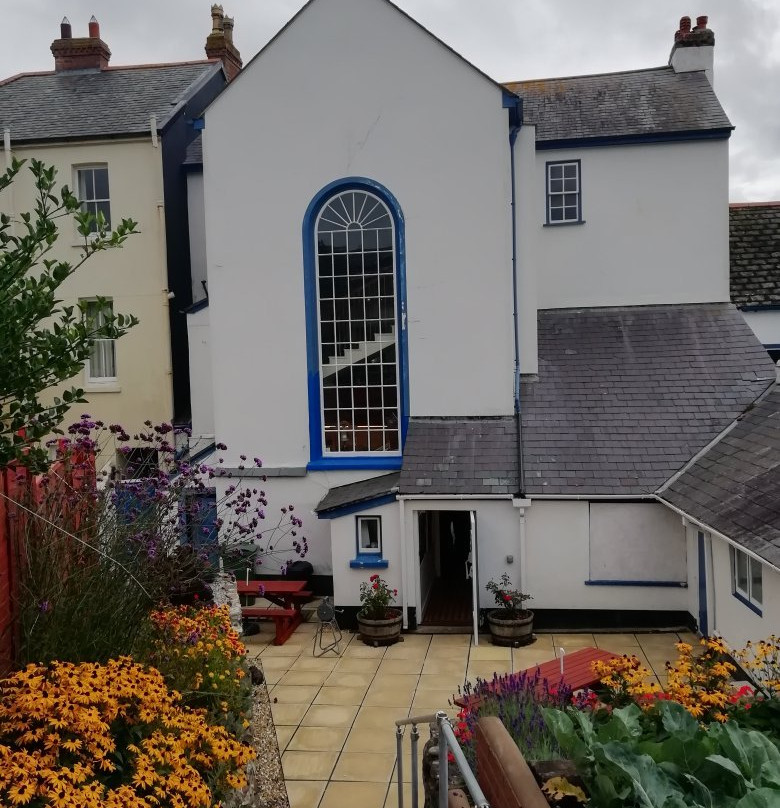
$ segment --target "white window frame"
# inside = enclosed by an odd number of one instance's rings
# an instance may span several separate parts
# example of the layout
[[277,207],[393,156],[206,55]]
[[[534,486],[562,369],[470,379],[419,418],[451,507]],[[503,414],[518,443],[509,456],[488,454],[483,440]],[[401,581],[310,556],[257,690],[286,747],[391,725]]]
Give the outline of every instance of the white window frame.
[[[731,574],[732,592],[734,596],[760,615],[763,608],[763,564],[754,557],[732,545],[730,548],[731,552]],[[742,561],[745,565],[747,589],[743,588],[740,584],[739,567]],[[756,569],[758,573],[758,577],[761,581],[761,591],[758,595],[754,591],[753,579]]]
[[[112,339],[96,339],[92,352],[107,345],[110,345],[111,357],[111,362],[113,366],[114,375],[110,376],[92,376],[92,369],[93,364],[91,357],[86,360],[84,365],[85,383],[91,387],[105,385],[116,386],[118,380],[117,369],[116,340]],[[85,318],[89,316],[89,307],[93,305],[97,307],[98,301],[96,298],[84,298],[79,300],[80,305],[86,307],[84,314]],[[109,308],[113,314],[113,300],[108,297],[103,300],[104,308]],[[97,309],[96,314],[98,318],[98,325],[101,325],[100,319],[103,315],[103,311]]]
[[[402,415],[401,388],[400,339],[398,317],[397,231],[389,206],[379,197],[366,190],[350,188],[340,191],[329,198],[316,218],[313,235],[316,282],[316,295],[319,373],[321,449],[323,459],[375,456],[396,457],[401,455],[401,423]],[[355,210],[352,224],[359,224],[368,231],[379,216],[387,216],[391,224],[391,243],[393,292],[391,300],[393,315],[392,335],[395,348],[395,384],[336,386],[337,405],[335,409],[340,425],[338,429],[326,425],[326,391],[335,389],[325,385],[325,366],[323,362],[323,330],[322,303],[332,299],[334,303],[345,298],[337,298],[335,292],[335,269],[333,276],[334,290],[332,298],[322,296],[322,282],[328,280],[320,275],[319,233],[321,220],[330,221],[327,217],[332,206],[339,198],[355,194],[366,198],[360,211]],[[385,389],[395,387],[395,403],[393,407],[370,407],[367,399],[365,407],[355,406],[354,391],[365,390],[367,398],[370,389],[380,389],[384,403]],[[327,444],[328,435],[338,434],[339,444],[353,445],[361,432],[367,436],[369,445],[366,449],[330,449]],[[342,409],[353,420],[339,418],[342,408],[338,402],[339,390],[352,390],[352,405]],[[339,372],[353,366],[347,349],[341,363],[336,359]],[[372,435],[380,431],[384,442],[381,448],[371,448]],[[368,421],[365,425],[354,423],[355,412],[367,412]],[[375,251],[366,247],[351,254],[365,256]],[[359,322],[361,318],[338,321],[334,314],[333,324]],[[345,226],[343,232],[350,232],[345,218],[337,214]],[[377,289],[377,299],[390,299],[390,295],[383,295]],[[387,419],[394,409],[396,417],[394,424]],[[346,299],[350,301],[362,299],[350,293]],[[384,448],[389,441],[394,441],[396,448]],[[362,300],[364,305],[373,298],[365,297],[365,291]],[[334,262],[338,254],[334,246],[332,254]],[[381,325],[378,335],[385,334]],[[376,253],[385,252],[376,247]],[[369,322],[364,315],[363,323]],[[379,323],[383,320],[380,312]]]
[[[582,212],[582,175],[581,160],[577,159],[549,161],[546,164],[546,224],[550,226],[577,224],[583,223]],[[562,211],[562,219],[553,219],[552,213],[553,209]],[[576,205],[566,204],[566,196],[576,196]],[[562,168],[561,177],[552,177],[553,169]],[[574,166],[574,177],[567,177],[566,172]],[[573,182],[575,187],[567,189],[567,183]],[[553,201],[563,203],[553,205]],[[559,189],[557,183],[561,183]],[[570,213],[574,208],[574,214]]]
[[[357,551],[357,556],[374,555],[382,557],[382,527],[381,516],[376,515],[368,516],[356,516],[356,529]],[[371,523],[376,524],[377,540],[377,547],[363,546],[363,526]]]
[[[107,163],[95,163],[93,164],[84,164],[74,166],[74,186],[77,190],[77,197],[81,205],[82,210],[88,210],[88,204],[96,205],[102,203],[108,205],[108,215],[106,218],[106,227],[111,230],[110,174]],[[108,196],[104,197],[96,197],[94,190],[94,173],[93,176],[93,194],[91,198],[87,198],[83,197],[82,176],[87,171],[106,170],[106,181]],[[91,236],[97,234],[97,222],[93,221],[90,232]],[[97,209],[95,206],[95,210],[90,210],[91,213],[96,214]]]

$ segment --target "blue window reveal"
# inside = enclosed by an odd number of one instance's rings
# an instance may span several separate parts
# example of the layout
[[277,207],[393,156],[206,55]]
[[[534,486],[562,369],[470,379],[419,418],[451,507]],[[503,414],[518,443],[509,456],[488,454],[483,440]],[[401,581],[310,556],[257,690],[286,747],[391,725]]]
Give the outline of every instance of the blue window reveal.
[[326,185],[314,198],[306,212],[303,225],[310,444],[310,468],[399,468],[408,418],[408,388],[403,214],[391,193],[376,182],[362,178],[349,178]]

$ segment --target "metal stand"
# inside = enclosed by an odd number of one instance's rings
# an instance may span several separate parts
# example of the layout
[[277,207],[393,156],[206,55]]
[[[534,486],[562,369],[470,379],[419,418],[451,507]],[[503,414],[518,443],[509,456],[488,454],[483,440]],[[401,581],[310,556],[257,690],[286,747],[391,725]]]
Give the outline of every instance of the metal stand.
[[315,635],[313,651],[313,656],[320,657],[331,651],[340,657],[340,644],[342,637],[342,632],[336,620],[336,611],[332,597],[326,597],[317,609],[317,616],[320,622]]

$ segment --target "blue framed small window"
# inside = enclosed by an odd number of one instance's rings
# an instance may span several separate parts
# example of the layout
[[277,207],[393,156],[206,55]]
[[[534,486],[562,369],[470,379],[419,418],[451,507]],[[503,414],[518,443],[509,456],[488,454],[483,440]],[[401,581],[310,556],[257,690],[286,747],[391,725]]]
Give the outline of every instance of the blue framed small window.
[[744,552],[732,546],[731,551],[732,583],[732,591],[735,597],[760,615],[763,607],[763,581],[762,572],[763,566],[761,562]]
[[365,515],[356,516],[356,557],[349,563],[352,568],[387,568],[388,562],[382,557],[382,527],[381,516],[371,515]]
[[557,225],[577,223],[582,223],[581,170],[580,160],[546,162],[546,221],[548,225]]
[[393,196],[379,184],[363,178],[347,178],[323,188],[308,207],[303,226],[309,392],[310,469],[347,468],[400,468],[402,447],[408,421],[408,387],[403,216]]

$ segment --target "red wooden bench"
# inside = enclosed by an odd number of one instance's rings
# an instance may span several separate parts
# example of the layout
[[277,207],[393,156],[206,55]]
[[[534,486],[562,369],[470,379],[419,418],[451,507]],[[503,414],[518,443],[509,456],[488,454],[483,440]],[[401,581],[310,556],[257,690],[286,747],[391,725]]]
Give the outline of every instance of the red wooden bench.
[[[574,691],[593,686],[599,682],[599,677],[593,673],[593,662],[598,661],[606,662],[619,656],[606,650],[593,647],[588,647],[563,655],[563,674],[561,674],[561,660],[558,658],[526,669],[509,676],[518,677],[524,674],[532,678],[538,675],[538,683],[537,688],[542,689],[545,681],[551,689],[563,683]],[[453,701],[458,707],[476,707],[479,701],[473,697],[459,696]]]
[[242,607],[242,618],[260,618],[273,619],[275,623],[275,637],[272,644],[279,646],[285,643],[302,621],[302,615],[300,609],[288,609],[276,607],[263,608],[259,607]]

